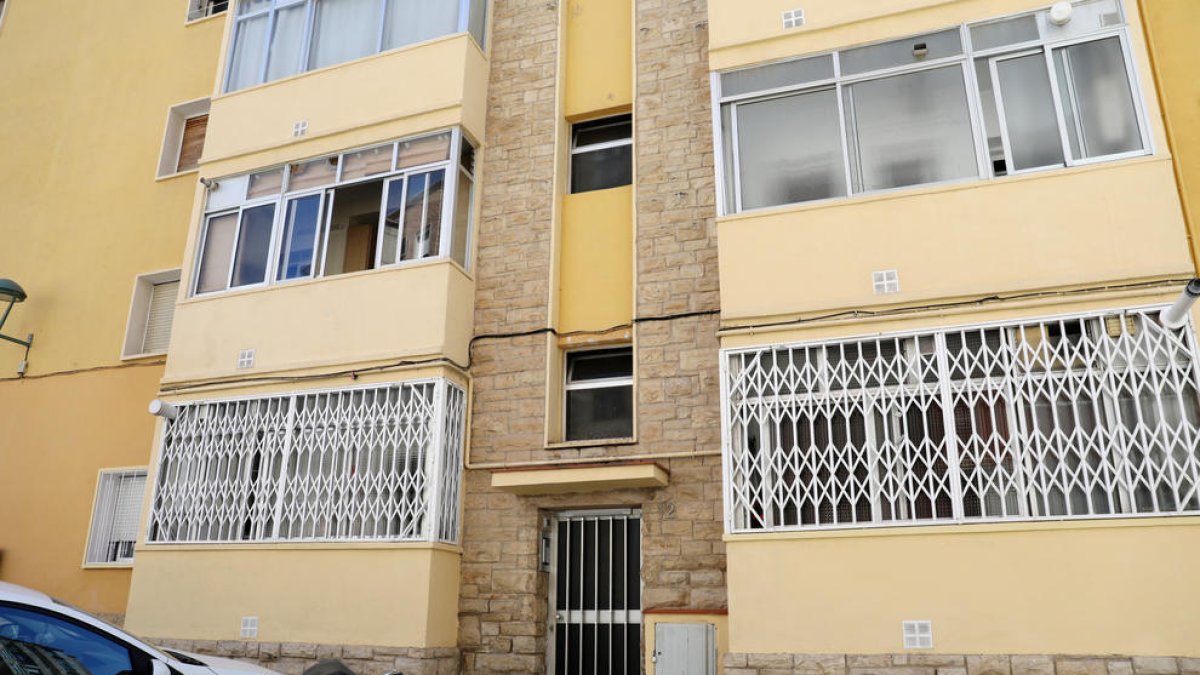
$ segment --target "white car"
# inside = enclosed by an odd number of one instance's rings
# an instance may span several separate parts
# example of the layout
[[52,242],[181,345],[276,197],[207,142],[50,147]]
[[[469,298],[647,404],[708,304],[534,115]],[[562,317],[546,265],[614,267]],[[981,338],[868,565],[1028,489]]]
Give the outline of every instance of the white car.
[[99,619],[37,591],[0,581],[0,675],[280,675],[275,672],[247,662],[156,648]]

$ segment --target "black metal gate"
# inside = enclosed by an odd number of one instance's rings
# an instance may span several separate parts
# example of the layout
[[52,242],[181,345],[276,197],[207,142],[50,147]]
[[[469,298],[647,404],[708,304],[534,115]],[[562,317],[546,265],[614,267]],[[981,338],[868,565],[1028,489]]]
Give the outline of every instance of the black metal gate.
[[636,675],[641,672],[642,650],[641,636],[642,622],[640,599],[641,591],[640,511],[622,510],[559,514],[553,528],[556,541],[551,584],[553,614],[550,671],[556,675]]

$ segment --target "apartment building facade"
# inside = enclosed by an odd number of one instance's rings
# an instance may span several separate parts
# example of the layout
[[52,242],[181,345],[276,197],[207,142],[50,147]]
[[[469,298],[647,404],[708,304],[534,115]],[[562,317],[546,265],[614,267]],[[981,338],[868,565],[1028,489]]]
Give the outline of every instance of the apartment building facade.
[[[1196,670],[1199,587],[1186,572],[1200,550],[1200,385],[1194,324],[1164,327],[1158,313],[1196,272],[1189,224],[1199,148],[1185,27],[1200,19],[1186,1],[892,0],[871,3],[624,0],[259,0],[171,2],[134,22],[96,7],[71,17],[82,40],[50,63],[33,57],[65,8],[12,0],[0,19],[1,75],[37,105],[11,102],[0,128],[35,170],[5,161],[2,268],[29,292],[2,330],[36,335],[24,373],[0,384],[4,473],[62,478],[4,484],[0,578],[45,588],[165,645],[255,660],[288,674],[333,657],[364,673],[829,673],[1182,673]],[[118,165],[82,172],[76,148],[112,153]],[[52,184],[90,185],[79,202],[53,199]],[[97,107],[130,125],[122,132],[93,124]],[[113,250],[112,233],[143,244]],[[65,425],[58,410],[89,410]]]

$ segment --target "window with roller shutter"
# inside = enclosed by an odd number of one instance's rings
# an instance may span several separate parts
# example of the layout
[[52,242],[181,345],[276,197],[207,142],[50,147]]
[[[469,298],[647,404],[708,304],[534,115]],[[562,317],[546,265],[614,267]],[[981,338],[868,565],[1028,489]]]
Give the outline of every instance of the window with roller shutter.
[[123,564],[132,562],[137,535],[143,494],[145,489],[147,475],[145,470],[108,470],[101,472],[97,490],[85,560],[86,564]]

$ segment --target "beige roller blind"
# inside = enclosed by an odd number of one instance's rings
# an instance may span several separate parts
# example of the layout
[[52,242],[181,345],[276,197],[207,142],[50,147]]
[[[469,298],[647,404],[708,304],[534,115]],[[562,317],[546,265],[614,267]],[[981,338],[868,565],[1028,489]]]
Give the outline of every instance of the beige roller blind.
[[167,350],[172,326],[174,308],[179,286],[179,281],[172,281],[153,285],[150,299],[142,348],[140,352],[145,353],[163,352]]

